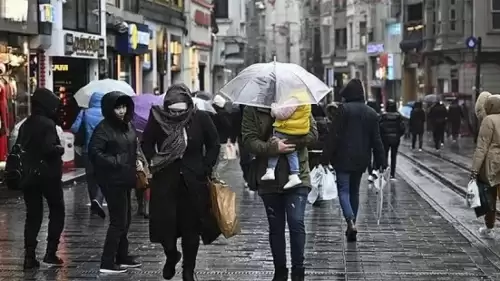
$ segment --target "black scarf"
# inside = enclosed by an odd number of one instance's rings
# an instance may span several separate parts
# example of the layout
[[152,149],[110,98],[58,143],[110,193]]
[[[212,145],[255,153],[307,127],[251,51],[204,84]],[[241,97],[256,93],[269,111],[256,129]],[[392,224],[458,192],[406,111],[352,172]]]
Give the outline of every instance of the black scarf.
[[[187,125],[190,122],[195,111],[195,107],[191,97],[189,89],[183,84],[170,86],[165,96],[163,106],[154,106],[152,109],[153,116],[159,124],[166,136],[166,137],[158,151],[152,159],[150,168],[153,173],[160,170],[183,156],[187,147],[187,140],[184,133]],[[169,106],[176,103],[185,103],[188,105],[187,109],[182,111],[169,109]]]

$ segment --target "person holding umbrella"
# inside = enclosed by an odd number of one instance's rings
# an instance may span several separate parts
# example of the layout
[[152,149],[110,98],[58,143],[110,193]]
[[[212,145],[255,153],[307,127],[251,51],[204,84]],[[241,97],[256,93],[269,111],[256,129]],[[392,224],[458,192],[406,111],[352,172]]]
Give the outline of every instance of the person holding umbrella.
[[[308,152],[307,147],[317,140],[318,134],[316,123],[313,117],[309,115],[309,131],[290,140],[272,136],[275,119],[271,114],[272,103],[281,104],[291,98],[297,90],[306,89],[307,95],[299,103],[291,104],[298,106],[309,104],[317,104],[332,90],[316,77],[299,66],[294,64],[273,62],[267,63],[255,64],[246,68],[219,91],[234,103],[244,105],[241,130],[243,147],[255,157],[251,162],[247,177],[249,188],[258,192],[263,201],[269,224],[269,239],[275,271],[273,281],[287,281],[289,272],[287,266],[285,228],[287,222],[290,233],[291,261],[291,281],[305,281],[304,253],[305,249],[306,233],[304,220],[307,195],[311,186],[309,174]],[[296,151],[299,162],[298,176],[301,183],[293,188],[285,190],[284,186],[289,182],[290,169],[286,155]],[[262,176],[267,170],[269,158],[279,156],[273,180],[261,180]]]

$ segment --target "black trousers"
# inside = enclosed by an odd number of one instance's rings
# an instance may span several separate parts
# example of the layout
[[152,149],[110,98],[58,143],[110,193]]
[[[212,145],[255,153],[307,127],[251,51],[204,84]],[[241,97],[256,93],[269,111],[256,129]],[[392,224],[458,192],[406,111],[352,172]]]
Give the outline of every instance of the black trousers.
[[108,205],[110,221],[104,245],[103,253],[101,259],[101,266],[106,267],[113,266],[116,262],[118,260],[127,258],[129,248],[128,233],[131,221],[131,186],[105,186],[102,190]]
[[55,254],[58,248],[60,236],[64,228],[65,212],[65,207],[62,187],[60,178],[39,180],[37,184],[31,184],[23,187],[24,200],[26,207],[26,216],[24,234],[24,241],[26,252],[33,255],[37,245],[37,237],[41,227],[43,219],[43,198],[46,199],[49,210],[49,218],[47,242],[47,252],[51,254]]
[[391,177],[393,177],[395,176],[396,166],[396,162],[399,145],[399,143],[395,144],[390,144],[384,143],[385,156],[387,160],[389,156],[389,150],[390,152],[390,163],[391,173]]
[[[177,222],[177,232],[181,239],[181,243],[183,258],[183,268],[189,270],[194,270],[196,266],[196,262],[200,241],[200,233],[199,228],[200,226],[199,217],[196,211],[196,207],[191,200],[187,188],[184,183],[185,182],[183,178],[180,179],[181,183],[177,192],[177,202],[176,206]],[[167,259],[175,259],[177,255],[177,238],[169,240],[162,243]]]
[[444,137],[445,125],[443,124],[435,124],[433,127],[433,137],[434,141],[435,149],[440,149],[441,147],[441,143],[445,142],[444,141]]
[[240,145],[239,150],[240,148],[240,166],[243,173],[243,177],[246,182],[248,182],[248,173],[250,165],[252,158],[250,154],[243,146],[244,145]]
[[419,149],[422,149],[423,145],[423,133],[418,134],[416,133],[412,133],[412,149],[415,149],[416,146],[417,136],[418,138]]

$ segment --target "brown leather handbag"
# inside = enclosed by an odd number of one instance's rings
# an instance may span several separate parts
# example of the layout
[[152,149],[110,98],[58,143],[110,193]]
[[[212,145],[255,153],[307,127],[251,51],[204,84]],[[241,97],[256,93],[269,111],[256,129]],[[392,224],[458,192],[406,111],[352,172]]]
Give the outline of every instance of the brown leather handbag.
[[137,171],[136,173],[137,179],[136,188],[139,190],[144,190],[148,188],[149,182],[149,181],[145,172],[143,171]]

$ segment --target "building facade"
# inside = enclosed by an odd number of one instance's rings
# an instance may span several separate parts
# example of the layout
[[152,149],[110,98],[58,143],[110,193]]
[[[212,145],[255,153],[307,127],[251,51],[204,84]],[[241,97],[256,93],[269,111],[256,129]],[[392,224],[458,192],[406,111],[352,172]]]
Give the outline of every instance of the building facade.
[[149,27],[151,35],[148,55],[149,63],[142,66],[149,69],[143,75],[144,84],[146,88],[144,92],[152,92],[156,86],[161,92],[165,92],[170,85],[174,83],[184,83],[189,84],[190,76],[189,67],[189,43],[187,40],[188,29],[186,25],[186,13],[185,15],[186,4],[186,0],[139,0],[139,14],[143,15]]
[[320,26],[321,18],[321,1],[319,0],[301,1],[300,10],[300,26],[301,28],[299,45],[300,55],[300,64],[301,66],[321,79],[324,79],[324,69],[321,54],[321,30]]
[[188,50],[188,59],[186,69],[188,73],[188,80],[184,82],[194,91],[207,91],[211,92],[212,88],[211,61],[212,35],[212,5],[206,0],[187,0],[185,10],[188,31],[187,40],[188,45],[190,46]]
[[255,63],[259,63],[268,61],[267,56],[267,48],[266,23],[266,6],[263,0],[252,0],[247,2],[246,9],[246,16],[248,25],[247,28],[247,38],[248,44],[246,44],[245,59],[245,65],[250,65]]
[[212,52],[212,70],[213,92],[217,92],[220,88],[245,67],[245,51],[247,42],[246,27],[247,29],[246,12],[246,0],[214,0],[214,14],[218,28],[218,33],[214,36]]

